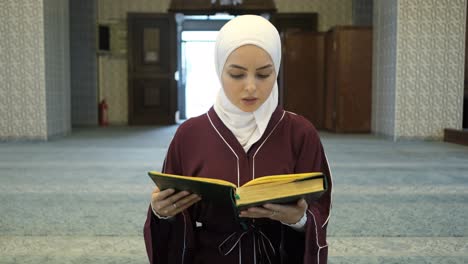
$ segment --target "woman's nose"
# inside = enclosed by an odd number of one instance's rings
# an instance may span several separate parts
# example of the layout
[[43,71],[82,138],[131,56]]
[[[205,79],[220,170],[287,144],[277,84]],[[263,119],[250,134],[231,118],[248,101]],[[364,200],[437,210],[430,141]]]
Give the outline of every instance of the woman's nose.
[[254,80],[251,78],[250,77],[247,81],[245,89],[246,89],[248,93],[252,93],[255,92],[256,88],[256,85],[255,80]]

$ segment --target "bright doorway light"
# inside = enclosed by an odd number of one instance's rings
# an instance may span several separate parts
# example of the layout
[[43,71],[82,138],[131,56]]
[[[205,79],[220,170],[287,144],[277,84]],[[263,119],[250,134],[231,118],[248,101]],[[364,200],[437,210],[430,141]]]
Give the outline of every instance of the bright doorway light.
[[185,98],[186,106],[186,117],[188,118],[197,116],[205,113],[214,103],[218,91],[221,86],[215,71],[214,62],[214,52],[215,42],[218,31],[182,31],[182,71],[184,71],[186,96]]

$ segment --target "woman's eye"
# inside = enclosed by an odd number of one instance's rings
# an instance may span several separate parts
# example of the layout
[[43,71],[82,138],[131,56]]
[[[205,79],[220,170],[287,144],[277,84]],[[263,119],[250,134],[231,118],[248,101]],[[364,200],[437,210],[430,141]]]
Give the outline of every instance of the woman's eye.
[[262,74],[257,74],[257,77],[261,79],[265,79],[269,77],[271,75],[269,74],[266,75]]
[[240,79],[244,77],[244,74],[230,74],[230,78],[231,77],[235,79]]

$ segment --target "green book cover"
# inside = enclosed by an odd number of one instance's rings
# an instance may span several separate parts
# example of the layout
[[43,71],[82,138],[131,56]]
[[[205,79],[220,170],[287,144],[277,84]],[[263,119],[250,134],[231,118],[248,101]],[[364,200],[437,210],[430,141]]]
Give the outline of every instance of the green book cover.
[[216,205],[227,206],[232,206],[237,212],[244,209],[254,206],[260,206],[266,203],[292,203],[303,197],[307,197],[308,201],[319,199],[323,193],[327,190],[327,185],[326,178],[323,173],[316,172],[293,174],[273,175],[261,177],[248,182],[240,187],[230,182],[222,180],[195,176],[186,176],[167,174],[150,170],[148,174],[157,186],[162,190],[172,188],[177,191],[181,191],[185,190],[200,195],[204,201],[208,201]]

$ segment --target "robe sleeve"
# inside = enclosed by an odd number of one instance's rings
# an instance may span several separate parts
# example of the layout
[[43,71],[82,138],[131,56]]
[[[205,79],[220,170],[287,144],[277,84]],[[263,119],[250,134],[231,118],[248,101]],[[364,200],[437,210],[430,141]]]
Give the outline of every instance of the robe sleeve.
[[[191,263],[193,258],[194,238],[194,227],[191,219],[189,210],[186,210],[172,218],[168,219],[160,219],[152,213],[151,204],[148,209],[147,218],[143,230],[145,243],[148,257],[151,264],[155,263],[159,264],[178,263]],[[162,171],[166,173],[175,174],[183,174],[183,170],[180,163],[181,159],[180,152],[181,140],[177,132],[169,147],[164,163]]]
[[318,263],[323,264],[327,263],[328,251],[328,247],[326,239],[327,228],[331,207],[331,202],[332,180],[330,170],[324,150],[317,132],[313,127],[305,136],[302,140],[302,147],[297,160],[295,168],[295,173],[317,171],[323,172],[326,176],[328,184],[328,189],[318,201],[308,201],[307,220],[304,233],[300,233],[289,228],[286,228],[285,233],[286,244],[293,244],[294,250],[304,250],[303,263],[311,264]]

